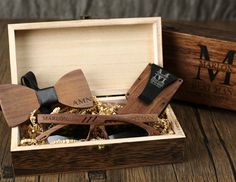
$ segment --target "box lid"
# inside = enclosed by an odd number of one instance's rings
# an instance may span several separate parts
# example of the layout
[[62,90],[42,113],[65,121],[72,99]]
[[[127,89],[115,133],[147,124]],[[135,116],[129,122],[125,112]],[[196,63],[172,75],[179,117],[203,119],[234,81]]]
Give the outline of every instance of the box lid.
[[125,94],[148,63],[153,62],[162,66],[162,42],[161,21],[160,17],[154,17],[150,18],[105,19],[93,20],[84,20],[68,21],[48,22],[34,23],[12,24],[8,26],[10,53],[11,73],[12,83],[16,84],[20,82],[20,77],[28,71],[33,71],[37,77],[40,88],[46,87],[54,85],[57,80],[67,72],[77,69],[82,69],[88,81],[90,87],[94,95],[98,96],[109,95],[116,95]]

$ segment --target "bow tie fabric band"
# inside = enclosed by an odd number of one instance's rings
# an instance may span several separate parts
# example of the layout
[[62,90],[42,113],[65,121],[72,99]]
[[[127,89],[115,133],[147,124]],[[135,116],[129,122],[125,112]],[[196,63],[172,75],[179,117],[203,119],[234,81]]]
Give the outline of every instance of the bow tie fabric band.
[[93,106],[93,102],[92,95],[85,77],[82,71],[79,69],[68,73],[61,78],[57,81],[54,87],[50,87],[42,89],[38,89],[36,78],[32,72],[28,72],[21,80],[23,84],[29,86],[30,88],[23,86],[11,84],[6,84],[0,85],[0,105],[6,120],[9,126],[13,127],[18,125],[29,119],[29,116],[32,111],[38,109],[42,106],[46,106],[57,102],[71,107],[80,108],[85,108]]
[[52,103],[54,103],[58,102],[58,98],[56,94],[55,88],[54,87],[50,87],[43,89],[39,89],[36,77],[33,72],[29,71],[29,72],[22,76],[21,79],[21,85],[22,85],[26,86],[35,90],[40,104],[40,108],[39,109],[41,113],[46,113],[48,114],[52,112],[52,111],[51,107],[50,107]]

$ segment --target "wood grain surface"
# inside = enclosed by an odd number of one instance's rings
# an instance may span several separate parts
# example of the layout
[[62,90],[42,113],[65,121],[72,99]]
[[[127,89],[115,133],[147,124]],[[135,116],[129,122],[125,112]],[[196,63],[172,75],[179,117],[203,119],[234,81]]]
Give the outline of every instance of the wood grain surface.
[[236,97],[235,60],[235,53],[236,49],[235,34],[225,29],[223,31],[199,27],[191,25],[191,26],[183,24],[174,23],[163,28],[163,46],[165,62],[164,63],[164,67],[169,71],[181,78],[183,78],[184,82],[182,86],[178,91],[175,96],[179,100],[187,101],[192,103],[201,104],[227,109],[236,110]]
[[[88,181],[97,182],[154,182],[159,181],[164,182],[201,181],[220,181],[233,182],[236,178],[236,152],[235,140],[236,136],[236,126],[235,124],[236,116],[235,112],[189,104],[178,102],[174,102],[172,105],[177,117],[187,136],[187,140],[185,150],[185,162],[181,163],[165,165],[160,165],[113,170],[90,172],[83,172],[47,175],[10,178],[1,179],[2,182],[19,182],[23,181],[38,182],[49,181],[56,182],[72,181],[90,182]],[[10,168],[11,162],[9,148],[10,150],[10,130],[5,123],[2,114],[0,114],[1,119],[0,126],[0,162],[4,170],[1,171],[2,176],[10,177]],[[8,22],[2,22],[0,25],[0,43],[1,47],[0,52],[0,83],[10,83],[8,48],[6,24]],[[236,26],[236,23],[214,23],[202,24],[199,26],[209,26],[216,27],[218,30],[226,28],[233,31]]]
[[144,142],[125,143],[106,145],[101,149],[97,146],[90,146],[61,148],[57,148],[49,150],[32,150],[16,152],[12,152],[13,163],[15,172],[18,175],[24,175],[48,173],[53,173],[57,172],[83,170],[81,171],[101,170],[134,167],[157,164],[164,164],[174,162],[182,162],[183,158],[183,148],[184,138],[177,138],[175,139],[167,140],[143,141]]

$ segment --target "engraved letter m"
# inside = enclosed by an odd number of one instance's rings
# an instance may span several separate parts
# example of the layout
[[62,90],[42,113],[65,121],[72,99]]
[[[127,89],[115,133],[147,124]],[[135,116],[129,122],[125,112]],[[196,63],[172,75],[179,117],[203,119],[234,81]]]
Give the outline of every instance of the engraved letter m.
[[[207,46],[203,45],[199,45],[199,46],[201,50],[200,55],[200,59],[204,59],[206,61],[210,61],[210,59],[208,51]],[[235,51],[230,50],[227,54],[222,63],[226,63],[230,65],[234,64],[233,63]],[[215,73],[213,68],[208,68],[208,74],[211,82],[215,79],[218,73],[218,70],[215,71]],[[225,77],[223,84],[230,85],[230,82],[231,72],[227,71],[226,70]],[[197,79],[201,80],[200,76],[201,70],[201,66],[199,65],[197,73],[197,76],[194,78]]]

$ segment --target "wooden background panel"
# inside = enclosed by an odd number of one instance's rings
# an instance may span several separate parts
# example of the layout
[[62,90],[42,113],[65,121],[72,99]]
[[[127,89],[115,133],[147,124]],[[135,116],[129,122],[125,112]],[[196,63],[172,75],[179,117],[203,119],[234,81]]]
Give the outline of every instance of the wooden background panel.
[[[81,181],[85,182],[89,182],[89,180],[87,174],[88,173],[83,172],[79,172],[77,173],[69,173],[61,174],[57,177],[60,177],[58,178],[58,182],[68,182],[66,181],[75,182]],[[45,182],[49,179],[45,178],[46,179]]]
[[[1,170],[0,177],[2,176],[9,177],[7,176],[12,176],[11,166],[10,147],[10,129],[7,125],[5,121],[4,117],[0,111],[0,164]],[[0,75],[0,84],[9,83],[10,83],[10,66],[8,48],[8,38],[7,34],[6,23],[1,22],[0,25]],[[12,181],[11,179],[7,179],[3,181]]]
[[229,160],[230,165],[234,178],[236,178],[236,147],[235,143],[236,133],[235,120],[236,122],[236,116],[235,112],[228,111],[224,111],[219,109],[214,109],[212,112],[212,116],[214,124],[217,134],[219,137],[221,145],[222,145]]
[[222,144],[222,140],[220,136],[219,137],[219,133],[215,127],[215,120],[212,116],[211,110],[208,108],[201,108],[197,110],[197,113],[198,121],[201,127],[201,129],[205,139],[204,141],[210,155],[210,158],[214,166],[215,174],[217,174],[217,179],[220,181],[234,181],[234,171],[231,166],[230,162],[230,158],[228,157],[227,152]]
[[172,165],[171,164],[169,165],[149,166],[141,167],[137,168],[133,168],[117,170],[111,170],[107,172],[107,177],[106,182],[116,182],[131,181],[138,182],[142,181],[144,182],[163,181],[169,181],[173,182],[177,181],[175,175]]
[[185,159],[184,163],[173,164],[178,181],[184,181],[182,180],[191,181],[216,181],[216,178],[214,170],[214,166],[211,161],[211,159],[206,146],[204,142],[205,139],[198,122],[196,116],[195,109],[193,106],[180,103],[173,104],[173,108],[179,121],[183,128],[186,134],[187,139],[186,143],[185,152]]

